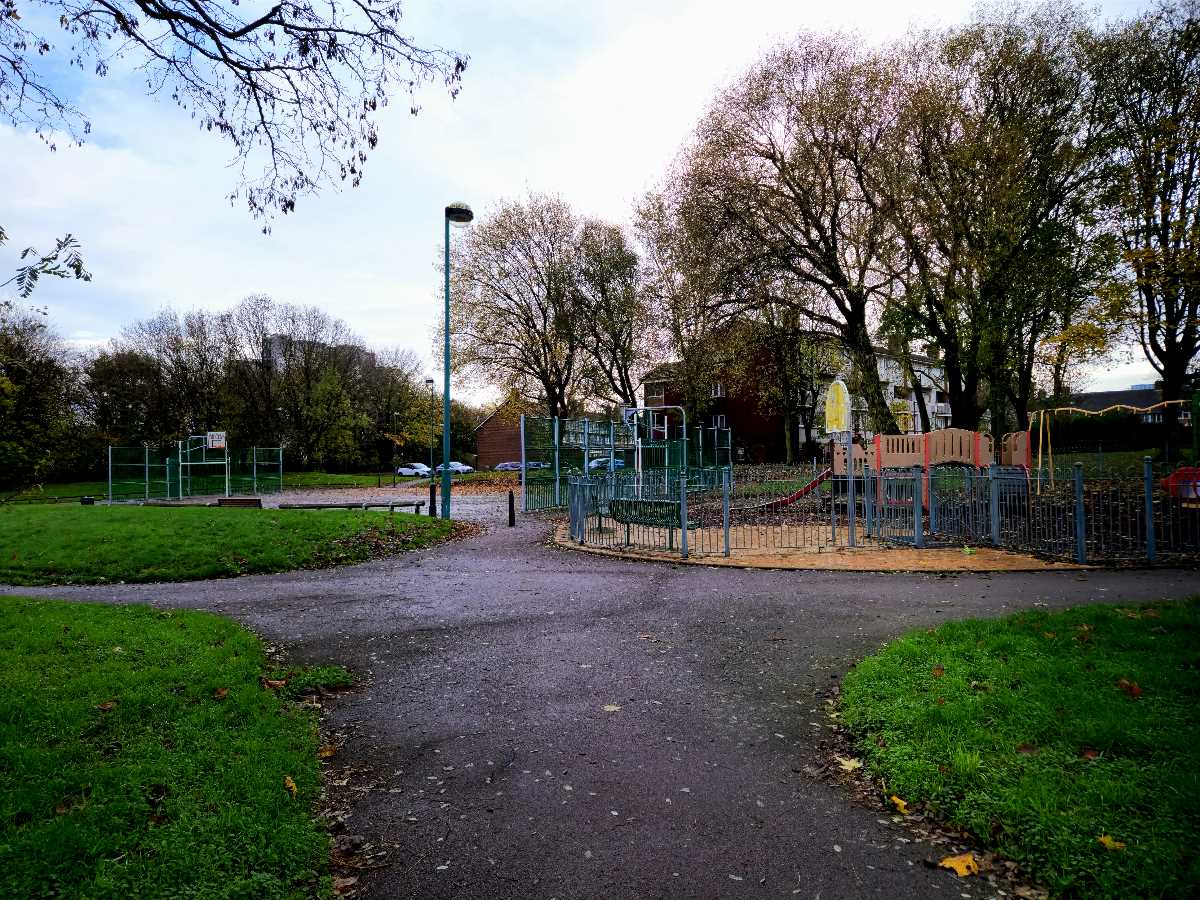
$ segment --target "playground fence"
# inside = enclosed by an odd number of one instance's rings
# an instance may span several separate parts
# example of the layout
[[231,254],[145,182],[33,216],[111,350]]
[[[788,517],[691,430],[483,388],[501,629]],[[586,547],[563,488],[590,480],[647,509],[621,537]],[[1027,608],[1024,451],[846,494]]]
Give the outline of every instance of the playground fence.
[[988,546],[1079,562],[1149,562],[1200,558],[1200,484],[1189,482],[1181,489],[1167,490],[1147,460],[1141,479],[1086,478],[1081,464],[1051,478],[1017,466],[935,466],[927,476],[921,467],[858,471],[854,476],[838,475],[816,463],[808,467],[763,469],[739,467],[700,474],[661,470],[651,473],[621,472],[570,476],[563,492],[568,509],[570,538],[584,545],[696,555],[760,555],[793,550],[823,551],[849,547],[959,547]]

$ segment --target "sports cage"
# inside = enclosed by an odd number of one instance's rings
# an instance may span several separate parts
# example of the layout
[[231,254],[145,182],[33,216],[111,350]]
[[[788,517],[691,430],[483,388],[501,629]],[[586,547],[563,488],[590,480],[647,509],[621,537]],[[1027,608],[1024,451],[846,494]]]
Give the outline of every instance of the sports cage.
[[167,500],[204,496],[228,496],[273,494],[282,492],[283,468],[282,447],[222,448],[208,448],[205,435],[196,435],[180,441],[168,449],[145,447],[108,447],[108,496],[110,502],[160,499]]

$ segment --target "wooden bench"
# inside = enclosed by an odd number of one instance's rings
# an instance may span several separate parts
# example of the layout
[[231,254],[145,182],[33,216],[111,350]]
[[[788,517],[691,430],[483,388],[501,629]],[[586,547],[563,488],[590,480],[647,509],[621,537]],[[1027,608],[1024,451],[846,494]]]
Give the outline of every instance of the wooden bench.
[[381,500],[353,503],[279,503],[279,509],[356,509],[387,508],[390,512],[394,512],[395,508],[412,508],[418,516],[421,510],[427,503],[423,500],[400,500],[385,499]]
[[242,508],[255,508],[259,509],[263,508],[262,499],[258,497],[225,497],[217,499],[217,507]]

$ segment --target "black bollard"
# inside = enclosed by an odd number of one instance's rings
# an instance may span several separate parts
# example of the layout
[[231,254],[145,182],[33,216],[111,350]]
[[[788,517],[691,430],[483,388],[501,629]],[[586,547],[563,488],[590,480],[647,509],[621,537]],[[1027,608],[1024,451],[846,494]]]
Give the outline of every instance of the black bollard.
[[436,483],[431,480],[429,487],[429,503],[428,512],[429,516],[434,517],[437,515],[436,508]]
[[514,493],[511,489],[508,493],[508,527],[515,527],[515,500]]

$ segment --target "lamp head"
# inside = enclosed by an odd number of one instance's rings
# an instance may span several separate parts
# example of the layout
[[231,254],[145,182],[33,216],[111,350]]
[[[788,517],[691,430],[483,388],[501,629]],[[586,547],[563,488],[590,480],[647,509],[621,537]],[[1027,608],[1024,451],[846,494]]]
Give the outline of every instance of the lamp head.
[[464,227],[472,221],[474,217],[472,210],[467,204],[459,202],[454,202],[445,207],[445,216],[453,226],[461,228]]

